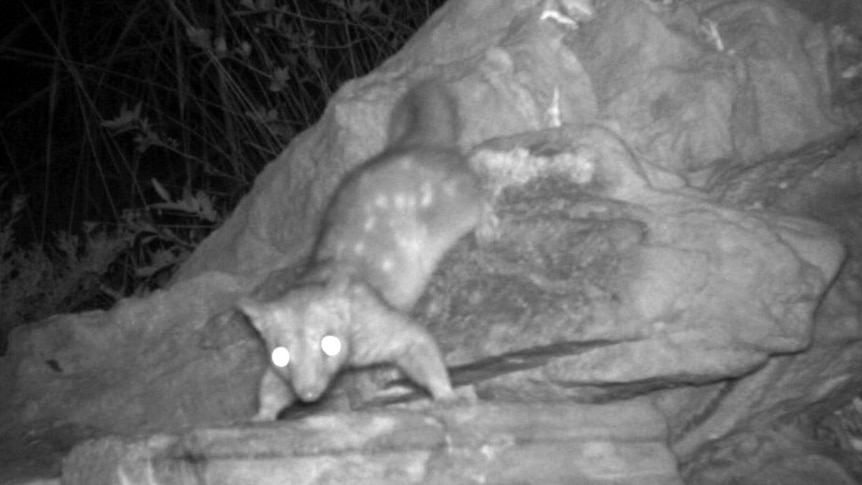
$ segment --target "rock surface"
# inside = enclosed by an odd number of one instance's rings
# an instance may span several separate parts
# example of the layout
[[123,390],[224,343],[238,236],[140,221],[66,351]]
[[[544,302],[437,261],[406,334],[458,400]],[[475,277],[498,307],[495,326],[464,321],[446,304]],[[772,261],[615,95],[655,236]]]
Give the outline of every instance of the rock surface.
[[482,405],[436,411],[430,415],[394,411],[378,413],[323,414],[295,422],[286,421],[241,430],[233,428],[202,428],[176,436],[162,436],[139,440],[109,438],[87,442],[75,449],[64,463],[63,484],[86,485],[97,483],[135,483],[232,485],[237,484],[304,484],[327,483],[409,484],[551,483],[667,485],[680,484],[673,455],[666,448],[666,429],[659,414],[646,402],[629,402],[606,406],[574,406],[567,404],[528,404]]
[[[544,483],[565,482],[593,464],[611,476],[663,477],[654,483],[755,483],[763,464],[791,484],[813,476],[842,478],[840,460],[809,443],[809,435],[774,431],[802,415],[816,420],[849,401],[860,385],[860,264],[856,250],[862,240],[861,143],[846,131],[858,105],[833,106],[835,96],[852,101],[854,83],[831,75],[832,25],[815,23],[783,3],[755,1],[654,2],[649,0],[524,2],[450,0],[405,48],[373,74],[344,86],[315,127],[299,136],[263,173],[229,220],[201,245],[169,288],[144,299],[129,299],[108,312],[66,315],[18,329],[0,366],[0,442],[17,452],[0,454],[0,482],[24,476],[58,476],[61,457],[81,439],[160,432],[145,440],[116,437],[87,442],[73,452],[63,469],[65,483],[86,483],[85,463],[104,458],[105,470],[172,470],[193,481],[203,469],[213,479],[264,461],[272,474],[298,459],[314,462],[319,484],[345,473],[377,473],[411,483],[468,480],[515,436],[539,436],[544,444],[516,449],[515,460],[548,458]],[[443,79],[457,99],[464,129],[459,142],[487,186],[489,213],[481,228],[448,255],[414,315],[438,338],[457,385],[470,388],[483,402],[454,411],[427,409],[408,416],[339,414],[266,427],[248,427],[264,359],[258,338],[230,308],[273,270],[299,264],[313,242],[322,210],[342,175],[382,149],[391,103],[411,84],[432,75]],[[379,419],[411,431],[367,468]],[[571,431],[570,468],[561,467],[554,429],[594,429],[593,439]],[[356,380],[349,374],[332,394],[351,397],[354,407],[377,407],[384,401],[350,392]],[[617,435],[620,402],[634,398],[646,408]],[[641,431],[656,468],[621,450]],[[489,483],[516,483],[539,468],[499,470]],[[507,429],[498,442],[471,441],[471,433],[489,433],[495,425]],[[291,448],[298,436],[318,436],[320,447]],[[354,441],[325,429],[366,428]],[[352,449],[336,471],[332,445]],[[681,475],[673,476],[669,450],[679,459]],[[505,413],[494,407],[501,401],[519,403]],[[261,456],[249,451],[262,435]],[[542,420],[550,406],[560,419]]]

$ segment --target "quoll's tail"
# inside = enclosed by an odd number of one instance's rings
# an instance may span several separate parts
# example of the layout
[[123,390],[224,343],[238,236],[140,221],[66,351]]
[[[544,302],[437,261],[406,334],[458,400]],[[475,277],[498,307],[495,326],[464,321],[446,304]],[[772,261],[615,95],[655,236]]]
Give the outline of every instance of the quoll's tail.
[[409,90],[396,104],[390,120],[390,147],[395,148],[443,147],[451,148],[456,146],[459,120],[456,101],[444,85],[438,81],[423,81]]

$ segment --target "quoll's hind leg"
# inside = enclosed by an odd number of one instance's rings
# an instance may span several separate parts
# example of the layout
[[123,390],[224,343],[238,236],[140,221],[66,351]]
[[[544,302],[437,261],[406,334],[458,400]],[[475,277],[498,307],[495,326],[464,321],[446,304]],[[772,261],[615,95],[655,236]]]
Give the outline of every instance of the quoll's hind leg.
[[295,398],[287,383],[282,380],[271,368],[267,368],[262,378],[259,393],[259,409],[256,415],[252,419],[252,421],[274,421],[280,411],[294,402]]

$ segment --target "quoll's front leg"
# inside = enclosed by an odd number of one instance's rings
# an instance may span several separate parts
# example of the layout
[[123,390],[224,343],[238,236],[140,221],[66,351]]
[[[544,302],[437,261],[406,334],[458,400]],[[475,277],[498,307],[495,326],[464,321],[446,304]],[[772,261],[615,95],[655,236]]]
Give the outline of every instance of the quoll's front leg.
[[427,389],[434,399],[438,401],[453,401],[456,397],[451,385],[447,370],[440,351],[435,341],[424,329],[409,321],[409,324],[415,332],[411,339],[411,344],[396,356],[394,363],[413,381]]
[[290,405],[295,401],[295,397],[288,384],[281,379],[272,368],[268,367],[262,376],[259,392],[259,409],[256,415],[252,419],[252,421],[274,421],[281,410]]

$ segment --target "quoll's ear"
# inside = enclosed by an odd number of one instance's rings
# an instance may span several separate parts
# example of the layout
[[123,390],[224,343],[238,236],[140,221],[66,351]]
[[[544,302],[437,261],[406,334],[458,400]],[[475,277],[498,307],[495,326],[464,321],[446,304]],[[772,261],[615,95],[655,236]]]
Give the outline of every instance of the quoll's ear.
[[330,309],[342,322],[348,322],[350,319],[350,313],[351,303],[350,298],[345,292],[330,299],[329,303]]
[[329,292],[334,295],[342,294],[346,294],[347,291],[350,284],[350,278],[346,275],[336,272],[331,278],[326,287]]
[[314,306],[319,314],[329,315],[333,315],[343,322],[348,321],[350,317],[351,300],[350,287],[351,287],[349,278],[342,276],[338,276],[327,284],[327,291],[323,298],[317,301]]
[[243,297],[236,304],[237,310],[246,316],[258,331],[263,331],[262,326],[266,325],[265,311],[264,304],[247,297]]

